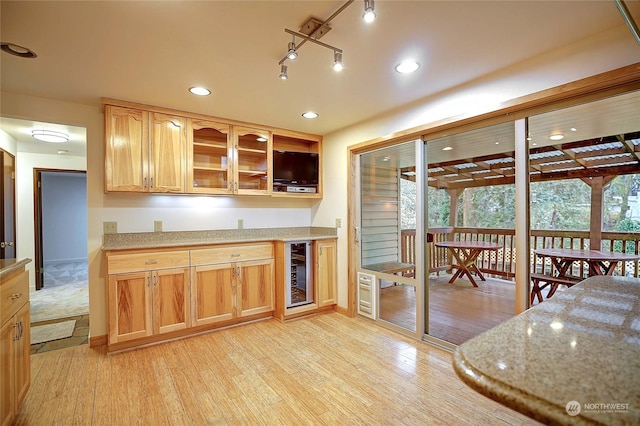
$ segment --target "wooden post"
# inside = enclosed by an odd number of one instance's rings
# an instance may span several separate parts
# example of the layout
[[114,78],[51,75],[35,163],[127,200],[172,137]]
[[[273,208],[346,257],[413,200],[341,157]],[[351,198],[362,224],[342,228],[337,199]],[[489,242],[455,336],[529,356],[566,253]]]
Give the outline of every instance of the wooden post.
[[591,250],[601,250],[601,243],[604,207],[603,204],[603,190],[605,182],[603,177],[592,177],[584,180],[591,187],[591,201],[590,224],[590,243],[589,245]]

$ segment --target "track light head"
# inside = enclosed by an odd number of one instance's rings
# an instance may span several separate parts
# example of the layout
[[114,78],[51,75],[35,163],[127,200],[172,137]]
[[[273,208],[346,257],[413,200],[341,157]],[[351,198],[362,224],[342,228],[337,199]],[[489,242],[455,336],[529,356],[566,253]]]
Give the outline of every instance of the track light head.
[[287,59],[293,60],[297,59],[298,55],[296,50],[295,41],[291,41],[293,42],[289,42],[288,47]]
[[343,70],[342,53],[335,50],[334,55],[334,60],[333,67],[334,71],[339,72]]
[[287,80],[288,78],[287,70],[287,66],[283,64],[282,66],[281,64],[281,71],[279,77],[279,78],[283,80]]
[[364,8],[363,19],[366,23],[370,23],[374,21],[376,17],[376,14],[374,10],[374,0],[364,0]]

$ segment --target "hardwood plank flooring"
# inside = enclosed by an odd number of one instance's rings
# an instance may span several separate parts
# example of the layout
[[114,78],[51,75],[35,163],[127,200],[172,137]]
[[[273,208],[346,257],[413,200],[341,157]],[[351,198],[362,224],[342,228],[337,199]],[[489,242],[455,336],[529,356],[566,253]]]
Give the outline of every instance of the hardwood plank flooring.
[[475,392],[461,382],[453,372],[450,353],[389,331],[364,318],[348,318],[336,312],[282,323],[273,319],[127,352],[107,354],[104,347],[92,349],[85,345],[32,355],[32,386],[16,420],[16,425],[58,425],[75,424],[110,425],[133,424],[158,425],[317,425],[354,424],[425,425],[532,425],[537,423]]
[[[515,284],[511,281],[487,277],[487,281],[479,281],[476,289],[467,279],[458,279],[452,284],[447,283],[451,275],[430,276],[429,289],[429,334],[435,337],[458,345],[505,321],[515,315]],[[380,289],[380,318],[410,330],[415,330],[415,316],[416,294],[413,287],[398,285]]]

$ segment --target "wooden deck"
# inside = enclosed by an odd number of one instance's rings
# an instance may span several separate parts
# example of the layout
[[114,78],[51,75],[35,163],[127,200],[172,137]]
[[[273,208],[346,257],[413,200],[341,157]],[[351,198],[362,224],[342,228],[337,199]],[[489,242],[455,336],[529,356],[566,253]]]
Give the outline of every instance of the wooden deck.
[[[514,316],[515,306],[515,282],[507,280],[487,277],[487,281],[479,281],[479,287],[474,288],[468,280],[458,279],[452,284],[447,283],[452,275],[446,274],[430,276],[429,309],[429,335],[456,344],[460,344]],[[415,330],[415,293],[413,287],[400,285],[382,289],[380,293],[380,318],[411,330]],[[546,296],[547,288],[542,292]]]

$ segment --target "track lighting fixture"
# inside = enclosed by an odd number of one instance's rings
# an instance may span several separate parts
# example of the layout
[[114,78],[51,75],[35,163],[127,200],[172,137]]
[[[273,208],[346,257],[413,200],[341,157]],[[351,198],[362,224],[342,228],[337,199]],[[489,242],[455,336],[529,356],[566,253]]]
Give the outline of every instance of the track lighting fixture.
[[[288,43],[287,53],[278,63],[281,67],[281,71],[279,77],[284,80],[288,79],[287,68],[284,64],[287,60],[295,60],[298,56],[297,50],[307,42],[313,43],[329,49],[334,52],[334,61],[332,66],[335,71],[339,72],[344,69],[342,56],[343,50],[324,43],[318,40],[331,30],[329,23],[356,0],[348,0],[336,11],[328,18],[323,21],[312,17],[307,20],[302,26],[299,32],[294,31],[286,28],[285,32],[292,35],[292,41]],[[365,11],[363,17],[366,22],[371,22],[375,19],[374,4],[374,0],[364,0],[364,7]],[[296,46],[296,37],[302,39]]]
[[298,55],[296,48],[295,39],[295,35],[293,35],[293,37],[292,42],[289,42],[288,46],[288,50],[287,57],[289,60],[293,60],[297,59]]
[[287,66],[283,64],[282,66],[281,64],[281,71],[279,77],[279,78],[283,80],[287,80],[288,78],[287,70]]
[[374,0],[364,0],[364,8],[363,19],[366,23],[370,23],[374,21],[376,17],[376,15],[374,9]]
[[334,71],[339,72],[343,70],[342,53],[339,51],[334,51],[334,60],[333,67]]

